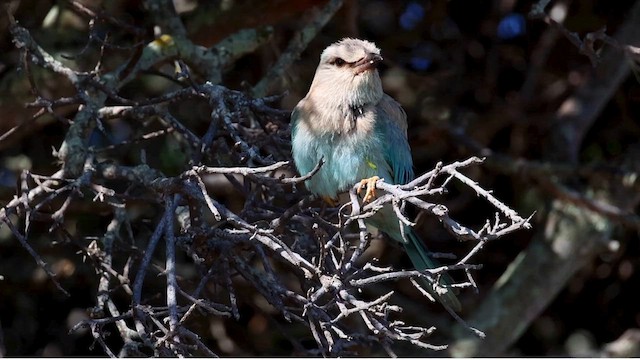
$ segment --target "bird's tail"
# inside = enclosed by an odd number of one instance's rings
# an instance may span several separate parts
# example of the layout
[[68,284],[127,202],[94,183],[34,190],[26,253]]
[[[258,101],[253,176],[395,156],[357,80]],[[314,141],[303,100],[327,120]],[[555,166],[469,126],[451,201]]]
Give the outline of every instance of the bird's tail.
[[[409,256],[412,263],[417,270],[433,269],[440,266],[438,262],[428,256],[427,250],[422,240],[415,232],[412,228],[405,226],[405,234],[408,241],[403,241],[404,246],[406,251]],[[438,284],[433,284],[424,278],[420,278],[421,285],[433,296],[442,303],[447,305],[455,311],[460,311],[461,307],[460,303],[453,291],[447,285],[451,284],[452,280],[448,274],[444,273],[439,278]]]

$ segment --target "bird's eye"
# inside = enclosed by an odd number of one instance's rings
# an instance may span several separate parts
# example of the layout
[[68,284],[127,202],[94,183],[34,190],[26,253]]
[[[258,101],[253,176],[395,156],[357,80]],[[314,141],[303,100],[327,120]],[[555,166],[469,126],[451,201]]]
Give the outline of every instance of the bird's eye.
[[346,63],[345,60],[344,60],[340,58],[336,58],[333,60],[333,64],[339,67],[343,66]]

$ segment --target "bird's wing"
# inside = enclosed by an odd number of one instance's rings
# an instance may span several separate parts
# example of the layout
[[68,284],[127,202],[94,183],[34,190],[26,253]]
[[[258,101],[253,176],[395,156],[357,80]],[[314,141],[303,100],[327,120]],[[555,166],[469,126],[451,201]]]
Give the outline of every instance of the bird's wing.
[[307,105],[304,98],[298,104],[293,111],[291,115],[291,125],[292,153],[295,164],[300,174],[303,175],[310,171],[317,165],[319,158],[318,150],[313,139],[315,138],[309,127],[309,123],[308,118],[305,122],[305,117],[310,117],[315,115]]
[[393,183],[398,184],[404,184],[412,180],[414,176],[413,165],[410,148],[407,139],[407,117],[405,112],[397,102],[389,96],[385,94],[378,105],[379,119],[382,121],[377,121],[377,130],[381,132],[384,140],[384,144],[383,148],[385,160],[391,167],[393,174]]

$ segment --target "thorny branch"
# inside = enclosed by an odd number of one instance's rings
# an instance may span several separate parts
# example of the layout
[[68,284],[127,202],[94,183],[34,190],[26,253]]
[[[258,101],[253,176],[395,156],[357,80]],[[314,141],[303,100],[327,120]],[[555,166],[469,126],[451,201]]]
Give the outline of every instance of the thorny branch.
[[[75,105],[77,109],[57,156],[61,169],[48,176],[24,172],[20,192],[0,210],[0,218],[62,291],[56,277],[29,242],[33,221],[51,223],[50,231],[65,235],[95,267],[97,295],[90,317],[73,328],[87,327],[108,356],[183,356],[191,354],[215,355],[188,321],[196,315],[240,319],[242,299],[239,277],[258,293],[287,321],[306,325],[318,348],[305,349],[308,353],[334,356],[351,354],[358,345],[379,346],[393,357],[392,345],[403,342],[429,350],[443,350],[447,345],[426,342],[436,327],[405,323],[396,318],[403,308],[395,303],[394,290],[374,299],[366,299],[367,289],[384,282],[423,278],[435,285],[437,277],[447,272],[459,272],[467,279],[450,285],[457,288],[474,287],[473,272],[481,268],[472,258],[487,243],[531,224],[460,171],[466,167],[481,164],[480,158],[440,165],[406,185],[392,185],[380,180],[376,185],[383,192],[374,202],[362,204],[353,187],[349,201],[340,208],[339,217],[323,216],[301,184],[322,168],[322,161],[311,173],[294,176],[289,156],[287,112],[269,106],[276,98],[255,98],[214,83],[227,63],[254,48],[261,41],[241,31],[236,42],[226,40],[224,53],[201,49],[189,42],[170,2],[158,2],[149,9],[168,34],[145,44],[139,57],[134,56],[114,69],[102,69],[100,61],[92,73],[67,67],[40,47],[25,28],[11,24],[12,37],[28,63],[64,77],[78,93],[74,97],[52,100],[37,98],[29,106],[54,113],[57,105]],[[425,271],[401,270],[358,261],[370,242],[365,220],[386,204],[393,205],[399,220],[410,226],[415,225],[402,212],[408,202],[438,219],[456,240],[476,242],[475,248],[455,262]],[[183,68],[180,76],[189,80],[157,97],[140,100],[127,99],[121,92],[122,87],[156,64],[175,58],[187,61],[200,77]],[[474,229],[451,218],[446,207],[436,201],[455,180],[496,208],[480,229]],[[169,177],[145,161],[144,143],[157,137],[180,143],[187,157],[180,173]],[[110,216],[109,224],[98,239],[69,234],[63,220],[79,204],[89,204]],[[99,124],[115,120],[136,124],[139,133],[121,142],[95,148],[85,137],[91,130],[109,131]],[[203,102],[210,107],[209,128],[201,135],[170,108],[186,100]],[[257,87],[259,93],[298,55],[312,36],[303,32],[293,41],[272,72]],[[142,36],[145,32],[71,1],[74,10],[90,18],[107,18],[106,22]],[[199,272],[194,286],[179,274],[177,258],[185,253]],[[118,158],[118,150],[138,147],[142,153],[139,163],[125,166]],[[332,1],[318,13],[313,32],[317,32],[342,2]],[[157,212],[141,220],[128,212],[142,201]],[[241,201],[240,209],[232,208],[218,192],[222,186]],[[165,279],[162,292],[154,280],[158,275]],[[119,336],[121,345],[114,345],[109,336]],[[212,186],[214,179],[224,179],[225,185]],[[127,298],[128,307],[115,298]],[[434,301],[424,290],[425,300]],[[115,325],[116,335],[108,332]],[[100,54],[110,49],[101,46]]]
[[601,42],[621,51],[632,60],[636,62],[640,60],[640,47],[627,44],[622,44],[606,33],[607,29],[604,28],[588,33],[581,39],[579,34],[568,29],[551,16],[547,14],[544,10],[549,1],[544,0],[533,6],[528,16],[534,19],[541,19],[555,30],[559,32],[578,49],[580,53],[588,57],[593,67],[595,67],[602,61],[599,54],[601,49],[596,48],[596,42]]

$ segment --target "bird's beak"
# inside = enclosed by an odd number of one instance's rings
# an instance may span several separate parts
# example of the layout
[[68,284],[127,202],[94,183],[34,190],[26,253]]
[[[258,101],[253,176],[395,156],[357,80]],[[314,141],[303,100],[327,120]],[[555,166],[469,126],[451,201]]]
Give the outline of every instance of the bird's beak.
[[369,53],[363,58],[354,63],[354,67],[356,74],[359,74],[366,71],[376,69],[378,64],[384,59],[379,54]]

